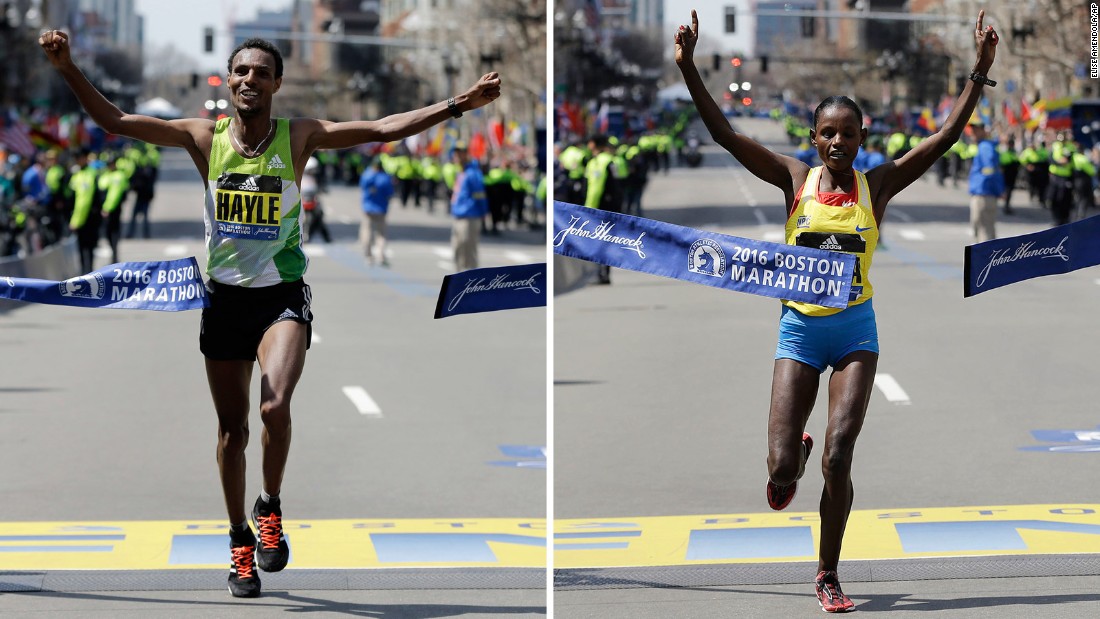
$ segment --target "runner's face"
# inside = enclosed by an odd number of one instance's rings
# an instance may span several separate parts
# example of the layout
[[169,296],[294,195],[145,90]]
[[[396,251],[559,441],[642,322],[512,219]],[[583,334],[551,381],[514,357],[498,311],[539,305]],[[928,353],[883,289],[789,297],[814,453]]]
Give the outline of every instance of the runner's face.
[[855,156],[866,135],[866,131],[861,129],[862,119],[858,118],[855,112],[847,107],[835,105],[822,110],[812,139],[820,158],[831,170],[842,171],[850,171]]
[[277,80],[274,75],[275,67],[275,59],[271,54],[259,49],[247,48],[242,50],[236,55],[227,81],[231,95],[231,103],[240,116],[254,115],[270,110],[271,98],[281,84],[281,77]]

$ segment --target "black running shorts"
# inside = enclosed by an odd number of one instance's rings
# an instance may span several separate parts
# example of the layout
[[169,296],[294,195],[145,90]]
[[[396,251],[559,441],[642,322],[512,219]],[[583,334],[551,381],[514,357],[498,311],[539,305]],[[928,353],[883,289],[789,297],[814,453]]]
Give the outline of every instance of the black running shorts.
[[203,309],[200,333],[200,351],[208,358],[214,360],[233,360],[256,361],[259,344],[266,330],[276,323],[287,319],[307,325],[306,347],[309,348],[312,334],[311,289],[301,280],[263,287],[251,288],[222,284],[210,279],[205,285],[211,306]]

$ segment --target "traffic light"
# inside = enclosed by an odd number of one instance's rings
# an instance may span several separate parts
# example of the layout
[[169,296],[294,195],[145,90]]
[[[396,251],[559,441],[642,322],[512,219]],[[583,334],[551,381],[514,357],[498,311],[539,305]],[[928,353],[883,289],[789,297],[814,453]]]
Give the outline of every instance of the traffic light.
[[768,69],[768,64],[769,58],[766,54],[760,57],[760,73],[767,73]]
[[211,75],[206,79],[209,86],[216,87],[222,85],[222,79],[217,75]]
[[730,62],[732,66],[732,67],[737,68],[741,67],[742,63],[742,59],[738,56],[734,56],[731,60]]
[[214,35],[214,29],[211,27],[205,27],[203,32],[204,42],[204,53],[212,53],[214,45],[213,43]]
[[752,104],[752,98],[750,97],[743,97],[741,101],[743,105],[748,106]]

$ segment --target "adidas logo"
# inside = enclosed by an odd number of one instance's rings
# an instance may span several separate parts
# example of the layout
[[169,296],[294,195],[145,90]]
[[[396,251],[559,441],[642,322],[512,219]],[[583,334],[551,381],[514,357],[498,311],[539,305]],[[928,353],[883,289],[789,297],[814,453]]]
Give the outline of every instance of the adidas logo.
[[272,169],[285,169],[286,166],[281,159],[278,154],[275,154],[268,163],[268,167]]
[[253,177],[249,176],[240,187],[241,190],[246,191],[259,191],[259,188],[256,183]]
[[842,248],[834,235],[830,235],[819,247],[820,249],[827,250],[841,250]]
[[284,312],[273,322],[278,322],[283,320],[292,319],[298,319],[298,314],[293,311],[289,309],[285,309]]

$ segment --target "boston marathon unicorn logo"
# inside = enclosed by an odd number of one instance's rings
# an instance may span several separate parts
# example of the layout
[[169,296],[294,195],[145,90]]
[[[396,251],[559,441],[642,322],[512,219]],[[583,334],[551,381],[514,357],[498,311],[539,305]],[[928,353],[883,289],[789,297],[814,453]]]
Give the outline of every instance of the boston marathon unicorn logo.
[[100,299],[104,298],[106,289],[104,279],[102,275],[97,272],[86,275],[59,282],[58,283],[60,294],[64,297],[95,299]]
[[700,239],[693,243],[689,250],[688,261],[689,271],[703,275],[722,278],[726,271],[726,258],[722,249],[717,243],[709,239]]

